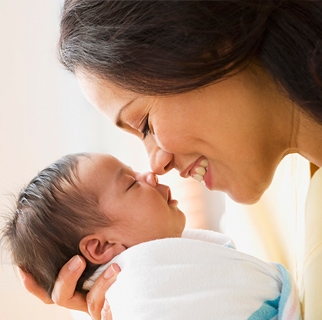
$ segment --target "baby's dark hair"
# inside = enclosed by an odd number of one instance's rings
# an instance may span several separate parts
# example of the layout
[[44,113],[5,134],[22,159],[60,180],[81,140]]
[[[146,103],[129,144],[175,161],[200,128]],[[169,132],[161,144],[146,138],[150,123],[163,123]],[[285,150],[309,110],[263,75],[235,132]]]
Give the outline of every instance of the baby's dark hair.
[[[2,231],[2,239],[7,246],[12,256],[13,263],[26,272],[30,272],[41,286],[51,295],[58,273],[64,264],[75,255],[81,255],[79,248],[79,242],[85,236],[94,232],[95,228],[108,225],[109,221],[104,215],[99,214],[97,202],[94,195],[80,187],[77,171],[78,162],[81,157],[91,157],[87,154],[72,154],[61,158],[43,170],[19,193],[15,208]],[[86,260],[87,264],[84,272],[77,285],[76,290],[83,291],[82,286],[84,282],[99,267]]]

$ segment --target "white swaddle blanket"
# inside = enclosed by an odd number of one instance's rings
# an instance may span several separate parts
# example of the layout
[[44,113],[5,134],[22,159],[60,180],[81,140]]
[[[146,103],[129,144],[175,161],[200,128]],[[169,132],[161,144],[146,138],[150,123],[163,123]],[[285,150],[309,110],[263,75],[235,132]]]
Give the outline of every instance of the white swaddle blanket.
[[[112,312],[113,320],[197,320],[212,320],[216,319],[225,320],[246,319],[257,320],[280,319],[284,320],[295,319],[301,319],[300,305],[296,288],[289,273],[279,264],[267,263],[249,255],[236,251],[233,242],[225,235],[211,231],[197,230],[185,230],[182,238],[170,238],[143,243],[128,249],[113,259],[111,263],[116,263],[121,267],[121,271],[116,281],[106,293]],[[89,288],[101,272],[105,270],[107,264],[98,269],[91,279],[84,284]]]

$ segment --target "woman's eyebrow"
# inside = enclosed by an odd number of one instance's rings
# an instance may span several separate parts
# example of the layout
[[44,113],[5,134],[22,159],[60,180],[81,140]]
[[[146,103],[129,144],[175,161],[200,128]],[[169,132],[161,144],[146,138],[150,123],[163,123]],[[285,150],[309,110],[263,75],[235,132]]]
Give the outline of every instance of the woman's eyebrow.
[[124,124],[122,120],[122,114],[125,110],[127,108],[137,99],[137,97],[133,99],[127,103],[123,106],[122,107],[119,111],[116,117],[115,123],[117,127],[123,128],[124,126]]

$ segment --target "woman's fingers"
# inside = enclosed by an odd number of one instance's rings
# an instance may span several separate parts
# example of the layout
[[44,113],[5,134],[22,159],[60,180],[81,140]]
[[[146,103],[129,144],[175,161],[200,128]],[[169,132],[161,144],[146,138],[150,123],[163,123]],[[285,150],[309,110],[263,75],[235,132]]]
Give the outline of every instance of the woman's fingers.
[[[119,266],[115,264],[110,265],[105,271],[95,282],[89,293],[87,295],[87,302],[89,313],[93,320],[111,320],[111,311],[107,302],[106,306],[105,303],[105,293],[111,286],[115,281],[120,270]],[[104,306],[106,310],[103,309]]]
[[39,285],[31,274],[31,273],[26,272],[19,268],[18,269],[18,273],[23,285],[29,292],[37,297],[45,303],[48,304],[53,304],[52,300],[48,295],[45,289],[43,288]]
[[104,306],[101,313],[101,320],[113,320],[112,315],[112,313],[108,302],[105,298]]
[[31,274],[18,268],[18,272],[22,282],[26,289],[31,293],[47,304],[55,303],[66,308],[87,312],[90,314],[93,320],[112,320],[111,310],[108,303],[105,299],[105,293],[115,281],[120,270],[119,265],[113,264],[107,268],[103,274],[96,280],[90,292],[86,295],[75,291],[77,283],[86,266],[86,264],[83,258],[79,256],[75,256],[61,268],[52,293],[52,299],[48,296],[46,290],[39,286],[39,285]]
[[81,311],[88,312],[85,294],[78,292],[74,292],[78,281],[86,266],[86,264],[83,258],[79,256],[74,256],[71,260],[64,265],[60,271],[57,279],[52,293],[52,299],[57,305],[62,306],[69,309],[73,309]]

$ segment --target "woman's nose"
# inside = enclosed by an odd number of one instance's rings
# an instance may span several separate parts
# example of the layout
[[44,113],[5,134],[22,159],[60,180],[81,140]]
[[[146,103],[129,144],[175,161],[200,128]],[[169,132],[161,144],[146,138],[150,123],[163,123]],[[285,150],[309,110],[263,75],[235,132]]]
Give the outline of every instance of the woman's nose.
[[148,138],[144,140],[146,149],[147,150],[150,161],[150,166],[153,172],[157,174],[158,175],[162,175],[168,172],[172,169],[174,168],[174,159],[173,154],[166,151],[161,148],[160,147],[155,140],[155,139],[151,134]]
[[152,171],[158,175],[162,175],[170,171],[174,167],[173,164],[173,155],[159,148],[155,148],[157,149],[153,151],[155,152],[147,153],[149,154],[150,164]]

